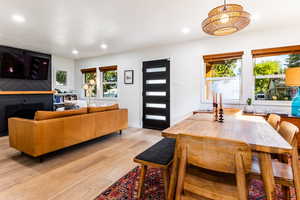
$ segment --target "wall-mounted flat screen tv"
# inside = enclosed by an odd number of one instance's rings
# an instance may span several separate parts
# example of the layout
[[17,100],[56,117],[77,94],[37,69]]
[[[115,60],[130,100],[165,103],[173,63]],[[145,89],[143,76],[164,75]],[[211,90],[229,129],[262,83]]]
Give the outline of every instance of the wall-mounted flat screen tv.
[[0,77],[3,78],[17,79],[40,80],[48,80],[48,73],[50,65],[51,59],[49,56],[45,56],[45,54],[41,54],[35,53],[29,51],[23,50],[7,47],[0,47]]

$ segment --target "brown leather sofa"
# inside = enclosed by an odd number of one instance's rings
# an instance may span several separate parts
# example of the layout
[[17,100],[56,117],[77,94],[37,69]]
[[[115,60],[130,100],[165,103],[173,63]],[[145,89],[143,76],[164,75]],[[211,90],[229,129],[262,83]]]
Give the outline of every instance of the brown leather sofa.
[[10,118],[8,123],[9,129],[9,138],[10,146],[18,150],[34,157],[38,157],[47,153],[51,152],[99,137],[128,128],[128,109],[118,109],[118,106],[111,106],[106,109],[100,108],[84,108],[79,110],[54,112],[44,111],[37,111],[35,115],[35,119],[31,120],[19,118]]

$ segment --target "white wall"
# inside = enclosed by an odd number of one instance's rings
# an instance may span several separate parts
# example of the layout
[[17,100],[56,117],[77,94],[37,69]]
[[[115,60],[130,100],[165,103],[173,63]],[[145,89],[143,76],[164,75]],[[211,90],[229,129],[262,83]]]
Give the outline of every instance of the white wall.
[[[194,110],[201,108],[206,108],[212,105],[201,103],[202,95],[201,90],[204,84],[203,75],[204,65],[202,55],[240,51],[246,51],[243,58],[242,97],[241,102],[246,102],[246,99],[253,94],[253,78],[252,74],[253,64],[251,54],[252,49],[266,48],[300,44],[300,28],[296,30],[281,30],[265,31],[249,33],[238,33],[230,36],[222,37],[214,37],[204,40],[199,40],[178,44],[138,50],[113,55],[77,60],[75,63],[75,88],[80,89],[82,82],[81,68],[100,66],[118,65],[119,83],[119,102],[122,107],[129,109],[129,126],[141,127],[142,111],[142,62],[150,60],[170,58],[171,62],[171,123],[174,124],[188,115]],[[274,106],[266,105],[261,106],[255,105],[256,110],[272,112],[289,112],[289,105],[278,105]],[[135,73],[135,85],[126,87],[123,83],[123,74],[125,69],[134,69]]]
[[[64,91],[74,90],[75,86],[74,82],[75,64],[74,60],[72,59],[52,55],[52,87],[53,89],[57,88]],[[65,86],[56,86],[56,71],[67,71],[67,85]]]

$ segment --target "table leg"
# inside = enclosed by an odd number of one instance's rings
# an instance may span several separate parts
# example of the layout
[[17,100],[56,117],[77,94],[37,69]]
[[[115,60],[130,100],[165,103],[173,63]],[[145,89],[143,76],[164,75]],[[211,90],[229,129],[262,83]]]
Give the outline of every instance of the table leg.
[[271,155],[268,153],[260,152],[259,155],[260,167],[265,189],[266,195],[268,200],[272,200],[275,199],[275,182],[273,174],[273,170],[272,166]]

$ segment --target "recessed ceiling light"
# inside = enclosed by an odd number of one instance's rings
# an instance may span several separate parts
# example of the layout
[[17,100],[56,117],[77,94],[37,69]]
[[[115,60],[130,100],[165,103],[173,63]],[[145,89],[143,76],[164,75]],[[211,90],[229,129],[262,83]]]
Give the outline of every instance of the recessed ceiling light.
[[184,34],[186,34],[190,33],[190,29],[186,27],[185,27],[180,31]]
[[12,20],[18,23],[24,23],[26,20],[24,16],[18,14],[14,14],[13,16],[12,14]]
[[107,49],[108,45],[106,44],[102,44],[99,46],[103,49]]
[[72,54],[77,55],[79,54],[79,51],[78,50],[74,50],[73,49]]

